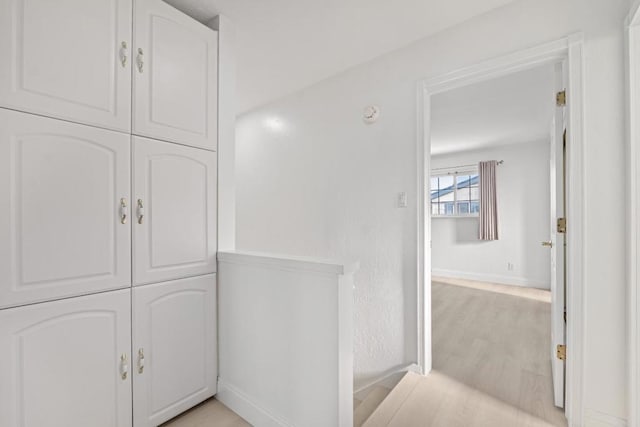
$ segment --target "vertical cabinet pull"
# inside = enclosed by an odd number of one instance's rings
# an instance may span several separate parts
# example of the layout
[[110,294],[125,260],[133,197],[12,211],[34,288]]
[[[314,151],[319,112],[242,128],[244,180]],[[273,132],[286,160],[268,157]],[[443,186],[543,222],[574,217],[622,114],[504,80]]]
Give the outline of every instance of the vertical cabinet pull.
[[121,378],[122,380],[126,380],[128,375],[129,367],[126,354],[122,354],[121,356],[120,371]]
[[127,219],[128,211],[127,202],[126,198],[121,198],[120,201],[120,220],[121,224],[125,224],[127,223]]
[[138,224],[142,224],[143,223],[144,213],[144,208],[142,199],[138,199],[137,204],[137,210],[138,220]]
[[138,352],[138,373],[141,374],[142,374],[144,370],[144,366],[145,362],[144,352],[143,348],[140,348]]
[[137,66],[140,73],[144,72],[143,71],[143,64],[144,66],[143,56],[144,54],[142,49],[140,48],[138,48],[137,62]]
[[127,59],[127,44],[126,40],[121,42],[120,55],[120,61],[123,68],[126,67]]

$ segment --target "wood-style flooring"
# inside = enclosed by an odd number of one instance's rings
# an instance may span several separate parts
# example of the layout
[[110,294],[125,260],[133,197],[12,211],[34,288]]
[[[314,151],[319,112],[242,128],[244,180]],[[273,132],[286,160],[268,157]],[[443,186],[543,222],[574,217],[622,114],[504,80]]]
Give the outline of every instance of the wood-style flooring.
[[162,425],[161,427],[251,427],[251,425],[216,399],[210,399]]
[[562,410],[554,407],[551,374],[550,303],[528,295],[518,296],[517,288],[505,293],[496,288],[452,285],[434,282],[432,288],[432,308],[433,372],[426,377],[409,373],[364,423],[365,427],[391,426],[406,427],[567,427]]

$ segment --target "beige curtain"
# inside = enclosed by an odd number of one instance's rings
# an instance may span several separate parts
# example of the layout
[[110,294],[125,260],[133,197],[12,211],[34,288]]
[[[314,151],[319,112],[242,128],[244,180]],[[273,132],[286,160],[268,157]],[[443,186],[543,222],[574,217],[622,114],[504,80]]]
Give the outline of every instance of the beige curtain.
[[490,161],[484,161],[479,163],[480,195],[479,235],[479,240],[488,241],[498,240],[498,217],[497,206],[496,183],[496,175],[497,161],[494,160]]

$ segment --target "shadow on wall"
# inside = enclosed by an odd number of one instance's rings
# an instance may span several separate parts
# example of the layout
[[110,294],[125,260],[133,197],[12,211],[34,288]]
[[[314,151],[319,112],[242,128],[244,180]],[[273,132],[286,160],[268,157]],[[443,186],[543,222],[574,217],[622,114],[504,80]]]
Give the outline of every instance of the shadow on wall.
[[454,219],[455,223],[455,234],[456,243],[463,244],[475,244],[486,243],[478,239],[479,231],[479,222],[478,224],[479,219],[476,216],[471,218],[458,218]]

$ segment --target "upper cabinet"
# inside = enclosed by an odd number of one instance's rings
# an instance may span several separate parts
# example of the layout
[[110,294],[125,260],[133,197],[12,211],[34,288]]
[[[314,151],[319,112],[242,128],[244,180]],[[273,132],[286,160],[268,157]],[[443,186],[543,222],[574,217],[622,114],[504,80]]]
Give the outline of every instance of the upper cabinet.
[[0,106],[121,131],[129,132],[131,120],[131,59],[132,0],[0,0],[0,68]]
[[217,111],[218,33],[160,0],[0,0],[0,56],[5,59],[0,62],[0,107],[14,109],[215,151],[217,146]]
[[9,110],[0,109],[0,308],[131,286],[130,173],[130,135]]
[[134,65],[134,101],[133,134],[146,136],[215,151],[217,142],[217,33],[160,0],[136,0],[135,5],[135,50],[133,59]]

